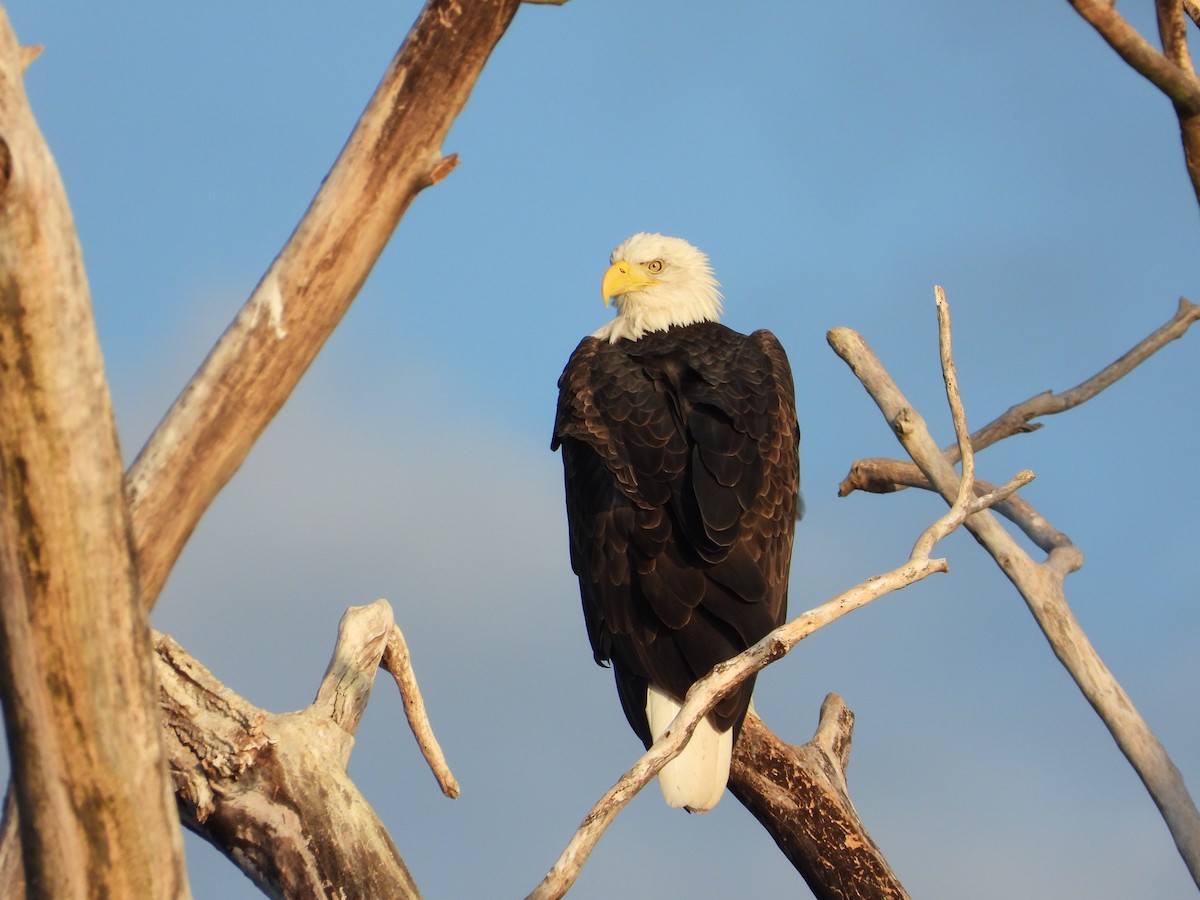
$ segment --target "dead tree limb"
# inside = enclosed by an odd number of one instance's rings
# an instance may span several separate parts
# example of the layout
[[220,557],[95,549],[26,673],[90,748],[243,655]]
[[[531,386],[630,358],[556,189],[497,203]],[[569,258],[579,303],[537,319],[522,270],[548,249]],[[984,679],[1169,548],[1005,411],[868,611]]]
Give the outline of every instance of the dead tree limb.
[[407,644],[399,627],[393,624],[389,632],[379,666],[392,675],[400,692],[408,724],[420,749],[444,794],[451,799],[458,798],[460,791],[459,783],[451,771],[429,722],[422,695],[415,677]]
[[21,834],[30,897],[126,896],[157,898],[188,896],[182,848],[159,727],[148,627],[139,592],[122,484],[121,459],[81,255],[59,172],[37,126],[24,91],[23,72],[32,55],[21,50],[5,13],[0,9],[0,538],[0,684]]
[[204,511],[241,464],[264,428],[278,411],[350,305],[406,209],[421,190],[441,180],[455,167],[457,156],[443,156],[442,143],[491,52],[513,18],[521,0],[429,0],[388,69],[338,159],[297,228],[238,315],[145,445],[126,477],[144,599],[153,605],[178,555]]
[[343,618],[332,659],[312,705],[295,713],[269,714],[231,692],[169,637],[159,636],[156,646],[170,761],[181,812],[188,827],[218,848],[269,896],[294,900],[315,900],[329,896],[415,898],[421,894],[383,824],[346,773],[355,733],[396,625],[390,605],[384,600],[349,609]]
[[723,696],[751,675],[783,656],[802,639],[827,624],[887,594],[947,569],[945,560],[929,558],[927,554],[922,557],[915,556],[899,567],[862,583],[776,629],[741,654],[717,666],[689,690],[683,706],[670,727],[594,805],[543,880],[528,896],[527,900],[558,900],[570,889],[602,835],[619,813],[683,748],[700,719],[710,711]]
[[1162,51],[1155,48],[1116,10],[1113,0],[1068,0],[1075,9],[1129,65],[1162,91],[1172,102],[1178,119],[1186,166],[1196,197],[1200,202],[1200,79],[1196,74],[1187,47],[1185,20],[1185,0],[1155,0]]
[[[1159,809],[1194,880],[1200,885],[1200,816],[1177,768],[1119,683],[1104,664],[1065,600],[1064,577],[1082,565],[1082,554],[1069,540],[1052,547],[1043,562],[1036,563],[988,511],[971,517],[965,525],[1019,591],[1054,652],[1108,728],[1119,747],[1138,774]],[[949,502],[960,488],[960,477],[926,431],[899,426],[911,412],[907,400],[859,334],[842,327],[829,332],[829,343],[864,385],[904,447],[930,483]]]
[[801,746],[788,745],[771,732],[753,712],[746,719],[734,751],[729,784],[730,791],[758,819],[819,900],[841,900],[854,897],[875,900],[900,900],[909,896],[855,812],[846,778],[854,717],[837,694],[829,694],[822,705],[819,725],[813,739]]
[[[1080,405],[1114,384],[1171,342],[1182,337],[1200,317],[1200,306],[1180,297],[1176,314],[1115,361],[1073,388],[1059,393],[1045,391],[1011,407],[1004,413],[971,435],[971,446],[976,453],[1008,437],[1037,430],[1043,423],[1031,421],[1039,417],[1064,412]],[[884,494],[908,486],[923,486],[928,484],[918,467],[910,461],[873,458],[856,461],[839,488],[839,496],[845,496],[857,489]],[[961,453],[956,443],[942,452],[949,463],[958,463]]]

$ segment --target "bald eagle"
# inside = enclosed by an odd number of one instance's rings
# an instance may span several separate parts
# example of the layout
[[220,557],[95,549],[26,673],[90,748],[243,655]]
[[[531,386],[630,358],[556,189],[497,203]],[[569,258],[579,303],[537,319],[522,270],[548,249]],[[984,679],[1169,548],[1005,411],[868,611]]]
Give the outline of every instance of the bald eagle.
[[[579,582],[588,637],[597,664],[611,663],[625,717],[647,748],[671,724],[689,687],[716,666],[752,645],[784,620],[794,528],[799,502],[798,429],[791,372],[782,345],[763,329],[747,336],[719,324],[722,296],[706,255],[682,239],[641,232],[615,248],[601,286],[606,307],[612,298],[617,316],[579,344],[562,372],[552,449],[562,449],[571,564]],[[725,791],[734,741],[750,705],[752,679],[724,699],[699,725],[682,754],[665,767],[658,778],[667,803],[694,811],[711,810]]]

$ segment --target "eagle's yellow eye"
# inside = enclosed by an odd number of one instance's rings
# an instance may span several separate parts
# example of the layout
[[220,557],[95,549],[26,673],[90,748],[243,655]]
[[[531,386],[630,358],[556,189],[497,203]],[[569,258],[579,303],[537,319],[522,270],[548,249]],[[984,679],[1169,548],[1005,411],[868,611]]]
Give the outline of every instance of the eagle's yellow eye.
[[647,263],[646,267],[648,272],[655,274],[661,273],[665,265],[661,260],[657,259]]

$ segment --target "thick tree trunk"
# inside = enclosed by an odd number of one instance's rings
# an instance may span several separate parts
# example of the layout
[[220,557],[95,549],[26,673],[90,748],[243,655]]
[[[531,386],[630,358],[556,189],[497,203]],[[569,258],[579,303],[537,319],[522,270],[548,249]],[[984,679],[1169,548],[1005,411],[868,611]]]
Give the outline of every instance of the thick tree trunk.
[[[136,880],[152,869],[153,878],[107,889],[112,896],[153,897],[186,892],[173,799],[166,796],[148,631],[140,609],[152,607],[181,549],[210,502],[233,474],[344,314],[415,194],[449,174],[456,159],[441,154],[441,144],[494,46],[515,15],[520,0],[429,0],[310,208],[246,305],[142,451],[121,488],[118,453],[80,258],[66,201],[21,90],[21,52],[4,19],[0,95],[0,291],[4,485],[3,553],[5,704],[20,812],[6,816],[0,842],[0,896],[20,896],[28,864],[31,890],[71,897],[71,873],[113,854],[111,869]],[[54,786],[111,774],[90,773],[83,730],[100,727],[112,749],[102,760],[120,762],[129,796],[98,790],[86,797],[54,792]],[[107,817],[91,829],[70,822],[73,805],[99,814],[119,805],[129,827],[116,828]],[[79,754],[70,779],[45,764],[67,748]],[[29,805],[55,801],[53,827]],[[23,445],[22,441],[51,435],[48,449]],[[59,426],[54,417],[70,410],[78,420]],[[33,178],[44,171],[53,175],[49,187]],[[58,866],[54,852],[78,861]],[[346,837],[331,829],[322,839],[336,841]],[[104,880],[92,880],[91,888],[106,891]],[[17,852],[18,820],[25,848]],[[79,477],[59,485],[63,471]]]
[[134,564],[121,461],[80,252],[60,177],[29,109],[22,82],[25,59],[5,15],[0,10],[0,682],[30,896],[53,898],[93,896],[161,898],[187,896],[180,832],[162,746],[149,633]]

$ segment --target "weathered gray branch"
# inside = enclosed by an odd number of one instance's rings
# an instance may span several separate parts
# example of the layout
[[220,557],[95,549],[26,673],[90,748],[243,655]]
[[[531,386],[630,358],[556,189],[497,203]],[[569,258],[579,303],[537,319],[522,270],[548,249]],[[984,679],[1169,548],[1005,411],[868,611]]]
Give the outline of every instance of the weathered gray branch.
[[343,618],[332,659],[311,707],[287,714],[267,714],[230,691],[169,637],[159,636],[156,647],[172,774],[185,824],[224,853],[269,896],[297,900],[330,896],[414,898],[420,894],[386,829],[346,773],[354,736],[395,625],[390,605],[383,601],[350,609]]
[[[1114,384],[1171,342],[1182,337],[1200,317],[1200,306],[1180,297],[1176,313],[1165,323],[1104,369],[1069,390],[1058,393],[1045,391],[1011,407],[1004,413],[971,435],[971,445],[975,453],[1016,434],[1031,432],[1043,426],[1032,419],[1063,412],[1080,405]],[[927,483],[919,468],[913,462],[873,458],[856,461],[839,488],[839,495],[844,497],[855,490],[884,493],[908,486],[922,486]],[[942,451],[952,465],[962,458],[959,447],[956,443]]]
[[[121,896],[155,898],[187,896],[181,837],[167,773],[156,703],[149,630],[139,592],[122,483],[121,459],[81,255],[63,185],[25,96],[22,72],[35,54],[21,49],[4,10],[0,10],[0,686],[13,778],[9,823],[19,818],[29,897]],[[11,864],[18,856],[10,849],[3,858]]]
[[146,444],[126,477],[143,594],[152,606],[178,555],[204,511],[245,459],[257,438],[283,404],[356,295],[406,209],[420,191],[448,175],[458,158],[442,154],[442,143],[491,52],[515,14],[521,0],[429,0],[359,120],[346,145],[297,228],[238,315]]
[[430,724],[424,701],[415,677],[407,644],[399,627],[393,624],[388,634],[386,645],[379,663],[380,667],[392,675],[400,692],[409,725],[418,746],[430,767],[444,794],[452,799],[458,797],[460,792],[459,784],[450,769]]
[[[965,526],[990,554],[1019,591],[1055,653],[1103,721],[1157,804],[1194,879],[1200,884],[1200,816],[1177,768],[1111,672],[1107,669],[1071,611],[1064,594],[1064,577],[1082,564],[1082,555],[1068,540],[1052,548],[1044,562],[1036,563],[988,511],[969,518]],[[829,332],[829,342],[863,384],[905,448],[932,485],[949,502],[960,488],[960,477],[926,431],[900,426],[912,412],[904,396],[860,335],[842,327]]]
[[[240,313],[155,432],[121,485],[105,502],[123,519],[115,524],[124,540],[132,529],[134,564],[126,542],[124,565],[90,565],[91,573],[115,573],[130,580],[123,590],[94,589],[89,593],[119,606],[132,598],[139,606],[152,607],[182,547],[204,511],[238,467],[345,312],[405,210],[419,191],[449,174],[457,159],[441,153],[441,144],[493,48],[513,18],[519,0],[430,0],[389,68],[309,210]],[[76,353],[75,335],[90,332],[90,312],[69,213],[58,217],[39,195],[37,214],[46,218],[35,242],[31,228],[7,247],[26,261],[34,258],[47,234],[70,241],[73,257],[59,256],[29,284],[50,293],[64,276],[78,281],[56,324],[68,338],[57,352],[69,363],[53,374],[104,393],[98,352]],[[154,714],[149,637],[141,607],[110,615],[93,607],[87,612],[93,646],[109,653],[128,639],[107,640],[95,623],[134,634],[143,647],[124,683],[145,686],[149,706],[116,690],[121,713],[105,726],[105,734],[140,751],[145,728],[115,724],[142,711],[148,720],[159,763],[141,762],[129,784],[142,786],[157,777],[167,786]],[[0,134],[0,197],[14,210],[37,166],[6,121]],[[105,846],[118,853],[132,841],[178,842],[178,831],[152,820],[151,803],[129,803],[140,824],[110,831]],[[16,846],[19,815],[8,815],[0,839],[0,896],[18,896],[24,889],[22,854]],[[5,39],[0,106],[26,114],[19,74],[36,53],[19,51],[10,34]],[[91,690],[102,690],[106,681],[92,677],[87,654],[47,666],[58,677],[84,680]],[[159,854],[145,853],[158,878],[184,884],[182,864],[164,864]],[[76,868],[92,862],[83,851],[89,842],[81,836],[65,850]],[[19,635],[6,645],[4,657],[17,662],[32,645]],[[42,868],[68,875],[72,866],[45,865],[25,849],[40,883]],[[71,714],[38,714],[38,721],[72,726]],[[165,896],[172,891],[114,890],[114,895]],[[13,754],[19,789],[24,753],[18,745]],[[170,795],[159,796],[159,807],[175,821]],[[71,446],[80,455],[93,445],[79,440]],[[94,408],[94,418],[107,423],[107,408]],[[56,472],[77,471],[73,464],[58,461]],[[76,833],[66,827],[59,832],[68,845]],[[99,841],[106,832],[97,826],[86,833]],[[20,127],[36,134],[31,113]],[[14,710],[8,709],[10,729],[18,727]],[[79,808],[105,809],[104,804],[78,803]],[[53,768],[45,768],[49,786],[55,783]]]
[[944,560],[926,557],[913,556],[901,566],[858,585],[776,629],[743,653],[715,667],[711,673],[695,683],[671,726],[597,802],[585,817],[575,834],[542,881],[528,896],[528,900],[558,900],[569,890],[603,833],[632,798],[657,775],[664,765],[680,753],[700,719],[727,693],[751,675],[783,656],[801,640],[825,625],[887,594],[948,568]]

